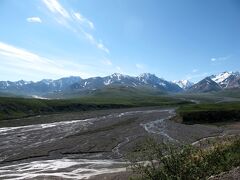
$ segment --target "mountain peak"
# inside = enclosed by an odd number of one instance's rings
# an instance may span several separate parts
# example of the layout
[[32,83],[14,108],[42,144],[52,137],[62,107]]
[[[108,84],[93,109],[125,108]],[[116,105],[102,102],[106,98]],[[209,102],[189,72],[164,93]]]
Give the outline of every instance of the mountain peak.
[[38,82],[48,85],[52,83],[54,81],[51,79],[44,79]]
[[124,76],[120,73],[114,73],[110,76]]
[[193,93],[198,92],[199,94],[199,92],[203,93],[208,92],[218,91],[222,89],[221,88],[220,85],[211,79],[211,77],[207,77],[205,78],[192,86],[188,89],[188,92],[195,92]]
[[240,74],[238,71],[236,72],[229,71],[231,72],[226,71],[225,72],[219,73],[220,74],[210,76],[211,79],[218,84],[223,88],[228,88],[239,87],[240,85],[239,81],[238,81],[240,78]]
[[191,87],[194,83],[193,83],[188,80],[180,80],[178,81],[174,81],[172,82],[178,85],[178,86],[184,89],[187,89]]
[[156,77],[156,75],[155,74],[147,73],[143,73],[141,74],[137,77],[143,78]]
[[20,81],[16,81],[15,83],[20,86],[26,85],[32,83],[32,81],[18,80]]
[[231,75],[233,74],[233,72],[229,72],[225,71],[226,72],[223,72],[219,74],[210,76],[211,79],[217,83],[221,83],[220,84]]
[[124,78],[128,76],[126,75],[125,75],[118,73],[112,73],[114,74],[110,75],[110,78],[118,78],[116,79],[120,81],[123,77]]

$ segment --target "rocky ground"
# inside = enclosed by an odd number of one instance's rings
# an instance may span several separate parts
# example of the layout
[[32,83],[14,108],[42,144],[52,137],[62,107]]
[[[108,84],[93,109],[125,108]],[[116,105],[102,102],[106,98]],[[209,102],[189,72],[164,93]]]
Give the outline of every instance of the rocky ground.
[[224,172],[218,175],[210,177],[209,180],[239,180],[240,178],[240,167],[236,167],[238,168],[235,168],[232,170],[228,172]]
[[169,141],[178,144],[194,142],[205,137],[222,135],[227,129],[214,126],[200,125],[184,125],[168,120],[175,115],[175,109],[144,108],[135,108],[133,109],[109,110],[80,113],[74,113],[51,115],[41,116],[16,120],[4,121],[0,123],[0,179],[84,179],[88,178],[97,179],[124,179],[130,174],[126,173],[118,173],[126,171],[127,164],[124,159],[124,155],[140,141],[149,136],[153,136],[160,141]]

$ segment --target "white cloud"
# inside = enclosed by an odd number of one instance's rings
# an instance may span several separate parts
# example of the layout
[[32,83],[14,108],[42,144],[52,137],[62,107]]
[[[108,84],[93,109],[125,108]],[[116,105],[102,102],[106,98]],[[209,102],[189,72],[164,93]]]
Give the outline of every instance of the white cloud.
[[82,16],[79,12],[74,12],[73,14],[73,18],[74,16],[80,23],[88,26],[89,28],[94,29],[94,25],[93,22],[92,22],[86,18]]
[[97,48],[107,53],[107,54],[111,54],[110,53],[109,49],[102,44],[103,43],[96,42]]
[[30,17],[26,19],[28,22],[33,23],[42,23],[42,20],[38,17]]
[[212,62],[223,61],[230,59],[232,56],[233,55],[227,55],[229,56],[215,57],[214,57],[210,59]]
[[66,18],[70,18],[70,15],[69,14],[62,6],[57,0],[43,0],[44,3],[47,7],[52,13],[58,14]]
[[18,48],[15,47],[4,43],[0,42],[0,54],[14,58],[18,58],[28,62],[41,61],[42,63],[42,59],[40,59],[38,55],[32,53],[22,49]]
[[[101,42],[96,39],[90,32],[88,32],[89,29],[92,30],[95,28],[94,23],[87,18],[83,16],[80,12],[69,11],[62,6],[57,0],[42,0],[43,2],[49,10],[55,16],[53,16],[56,21],[61,25],[67,28],[77,34],[78,37],[81,33],[86,39],[87,40],[97,48],[102,51],[103,51],[108,54],[110,54],[110,52],[108,48]],[[87,26],[87,30],[86,28]]]
[[103,51],[108,54],[110,54],[110,52],[108,48],[104,46],[101,42],[96,41],[96,39],[90,34],[82,30],[82,32],[87,40],[92,44],[94,45],[99,49]]
[[58,60],[58,61],[44,57],[26,50],[1,42],[0,43],[0,59],[1,57],[0,65],[1,67],[5,67],[12,70],[17,69],[23,73],[27,72],[31,73],[30,72],[34,75],[41,74],[48,76],[60,77],[74,75],[84,77],[89,77],[90,75],[89,74],[84,72],[85,71],[89,68],[88,66],[79,64],[77,63],[70,63],[66,60]]
[[84,35],[91,43],[95,43],[95,39],[94,38],[91,34],[87,33],[84,31],[83,30]]

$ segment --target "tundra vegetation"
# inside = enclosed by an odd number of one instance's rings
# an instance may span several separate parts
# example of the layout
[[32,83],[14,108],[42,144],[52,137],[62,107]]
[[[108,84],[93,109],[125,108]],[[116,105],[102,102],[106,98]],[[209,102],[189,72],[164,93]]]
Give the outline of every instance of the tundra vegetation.
[[230,122],[239,121],[240,117],[240,102],[226,102],[224,103],[206,103],[190,105],[186,105],[182,106],[178,109],[178,113],[183,123],[187,124],[202,123],[208,124],[209,123],[215,123]]
[[103,97],[99,96],[95,97],[87,97],[72,99],[54,99],[50,100],[42,99],[20,98],[6,97],[0,97],[0,120],[7,119],[13,119],[26,117],[47,114],[74,112],[88,111],[93,110],[110,109],[125,108],[136,107],[157,106],[161,107],[178,106],[184,104],[188,104],[192,102],[164,96],[153,96],[135,96],[130,98],[128,97],[119,96]]
[[235,167],[240,166],[240,140],[239,136],[217,140],[213,142],[206,141],[199,145],[201,146],[185,145],[180,147],[170,144],[158,144],[154,139],[148,139],[140,145],[132,152],[127,156],[131,163],[131,170],[136,174],[129,179],[136,180],[178,180],[187,179],[191,180],[202,179],[206,179],[212,175],[216,175],[222,172],[228,171]]

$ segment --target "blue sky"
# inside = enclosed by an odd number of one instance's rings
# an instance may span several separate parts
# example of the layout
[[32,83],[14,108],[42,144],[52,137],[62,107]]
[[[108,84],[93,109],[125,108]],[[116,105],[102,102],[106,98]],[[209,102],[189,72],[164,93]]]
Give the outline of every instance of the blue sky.
[[240,67],[240,0],[234,0],[145,0],[61,0],[0,0],[0,80],[17,80],[21,79],[37,81],[46,78],[51,78],[55,79],[67,76],[80,76],[84,78],[95,76],[105,76],[116,72],[135,76],[145,72],[153,73],[168,80],[188,79],[192,81],[197,81],[206,76],[224,71],[238,71]]

